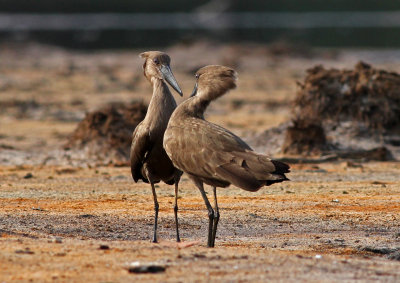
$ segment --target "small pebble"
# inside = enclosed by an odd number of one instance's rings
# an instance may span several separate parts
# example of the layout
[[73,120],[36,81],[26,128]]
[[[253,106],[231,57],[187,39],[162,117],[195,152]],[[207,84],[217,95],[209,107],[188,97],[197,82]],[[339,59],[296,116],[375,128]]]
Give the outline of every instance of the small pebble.
[[332,202],[339,203],[339,200],[337,199],[333,199]]
[[80,218],[93,218],[94,216],[95,215],[87,214],[83,214],[78,216]]
[[127,176],[123,175],[119,175],[111,177],[111,180],[114,181],[123,180],[127,180],[128,178]]
[[33,254],[35,253],[28,248],[24,249],[26,250],[15,250],[15,253],[20,254]]
[[99,249],[102,250],[109,250],[110,249],[108,245],[100,245]]
[[53,237],[47,241],[50,243],[62,243],[62,238],[60,237]]
[[318,255],[320,254],[316,255],[315,256],[316,259],[321,259],[322,257],[322,255]]
[[45,211],[45,210],[39,207],[33,207],[30,209],[40,211]]
[[148,266],[143,265],[141,266],[130,267],[128,270],[129,273],[158,273],[165,272],[166,268],[164,266],[152,265],[146,265]]
[[253,213],[249,213],[249,217],[250,216],[254,218],[263,218],[258,215]]
[[29,173],[26,174],[23,178],[25,179],[29,179],[33,177],[33,174],[29,172]]

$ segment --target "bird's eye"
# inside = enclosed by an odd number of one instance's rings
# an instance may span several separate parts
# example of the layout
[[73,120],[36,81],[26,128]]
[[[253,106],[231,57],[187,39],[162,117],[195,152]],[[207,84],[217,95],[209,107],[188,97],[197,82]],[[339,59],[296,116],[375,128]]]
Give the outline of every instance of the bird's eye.
[[195,78],[198,79],[200,75],[198,73],[197,75],[196,73]]
[[160,63],[158,59],[156,57],[154,60],[153,58],[153,62],[158,65]]

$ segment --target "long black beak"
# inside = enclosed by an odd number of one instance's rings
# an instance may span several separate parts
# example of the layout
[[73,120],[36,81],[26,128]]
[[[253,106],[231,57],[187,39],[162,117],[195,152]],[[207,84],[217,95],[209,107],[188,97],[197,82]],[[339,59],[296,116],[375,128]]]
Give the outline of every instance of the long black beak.
[[195,96],[197,93],[198,84],[196,81],[196,83],[193,90],[191,95],[189,96],[191,97]]
[[167,65],[162,65],[160,69],[161,73],[162,73],[164,78],[171,86],[176,91],[177,91],[180,96],[183,96],[183,93],[180,88],[169,66]]

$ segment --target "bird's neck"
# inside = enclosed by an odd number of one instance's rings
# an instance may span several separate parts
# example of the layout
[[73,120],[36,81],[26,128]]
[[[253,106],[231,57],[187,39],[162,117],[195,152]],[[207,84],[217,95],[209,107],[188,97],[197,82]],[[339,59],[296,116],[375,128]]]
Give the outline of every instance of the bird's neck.
[[197,95],[187,100],[187,104],[185,106],[185,114],[189,116],[197,118],[204,119],[204,113],[206,110],[211,101],[203,98],[203,97],[197,96]]
[[156,78],[152,78],[153,92],[152,98],[151,98],[147,112],[148,114],[145,119],[150,123],[154,122],[159,125],[164,124],[163,122],[167,123],[173,111],[176,107],[176,103],[168,87],[164,81],[160,79]]

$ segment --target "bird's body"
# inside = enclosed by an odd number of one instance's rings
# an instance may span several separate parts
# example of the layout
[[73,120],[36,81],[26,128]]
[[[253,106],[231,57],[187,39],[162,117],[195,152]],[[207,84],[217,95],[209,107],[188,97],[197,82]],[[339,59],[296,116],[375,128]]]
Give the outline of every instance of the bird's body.
[[176,169],[173,165],[170,159],[163,148],[163,136],[167,126],[170,117],[177,105],[175,100],[170,92],[166,83],[160,80],[155,80],[153,87],[153,95],[149,105],[148,110],[144,119],[135,129],[132,140],[131,153],[131,164],[132,176],[135,181],[142,180],[147,183],[149,182],[145,170],[148,170],[152,174],[154,183],[163,181],[168,184],[174,184],[174,178]]
[[178,185],[182,172],[175,168],[173,164],[163,148],[163,137],[170,117],[177,105],[165,81],[169,82],[173,88],[181,94],[182,93],[172,74],[169,65],[170,61],[169,57],[164,53],[155,51],[151,51],[140,54],[146,60],[143,66],[145,77],[149,80],[153,87],[153,93],[145,118],[135,129],[133,133],[130,156],[132,176],[135,182],[141,180],[151,185],[154,200],[155,216],[154,231],[153,242],[157,242],[157,227],[158,211],[159,207],[154,184],[161,181],[171,185],[175,183],[175,204],[174,208],[176,225],[177,241],[180,241],[178,227],[177,208],[177,203]]
[[[233,133],[217,125],[205,120],[203,114],[210,102],[235,87],[236,73],[232,69],[221,66],[208,66],[199,70],[196,75],[198,79],[193,96],[179,105],[170,118],[167,129],[164,135],[164,148],[175,166],[187,174],[200,190],[209,212],[210,221],[208,246],[214,246],[215,237],[219,216],[216,194],[216,187],[226,187],[232,184],[248,191],[257,191],[263,186],[287,180],[285,173],[289,172],[289,166],[281,162],[273,160],[264,155],[256,153],[246,143]],[[203,189],[203,183],[210,185],[214,188],[215,212],[211,206]]]
[[[177,115],[172,117],[171,123],[165,135],[165,147],[176,167],[181,169],[192,178],[196,178],[209,185],[219,187],[226,187],[233,184],[247,191],[256,191],[263,186],[282,181],[284,171],[280,172],[275,166],[279,166],[279,162],[272,160],[265,156],[254,152],[247,144],[238,137],[232,133],[219,126],[201,119],[190,117],[184,118]],[[180,121],[176,126],[174,121]],[[178,110],[175,114],[180,114]]]

